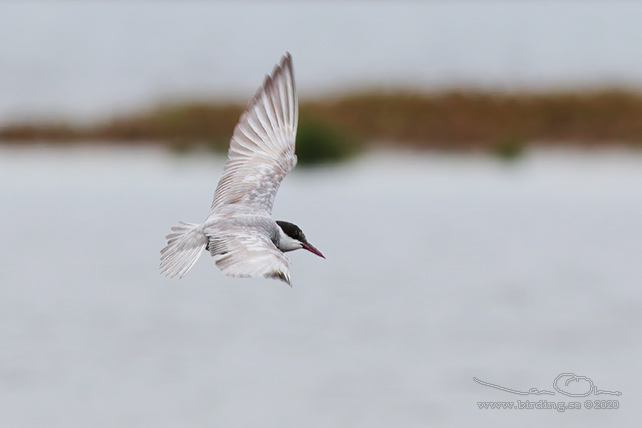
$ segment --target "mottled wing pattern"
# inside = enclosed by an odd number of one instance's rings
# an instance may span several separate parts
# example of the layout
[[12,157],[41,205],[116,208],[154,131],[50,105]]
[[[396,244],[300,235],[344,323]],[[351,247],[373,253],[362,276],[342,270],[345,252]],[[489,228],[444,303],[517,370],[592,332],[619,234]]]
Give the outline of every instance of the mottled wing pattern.
[[262,277],[279,279],[290,284],[289,260],[272,242],[263,229],[257,228],[232,228],[215,234],[210,240],[208,247],[211,255],[215,257],[215,262],[224,274],[233,277]]
[[284,177],[296,165],[295,142],[298,114],[298,104],[292,66],[291,56],[287,52],[270,76],[266,76],[264,83],[249,103],[234,131],[223,176],[218,184],[211,207],[214,212],[223,205],[240,204],[258,213],[271,215],[274,198]]

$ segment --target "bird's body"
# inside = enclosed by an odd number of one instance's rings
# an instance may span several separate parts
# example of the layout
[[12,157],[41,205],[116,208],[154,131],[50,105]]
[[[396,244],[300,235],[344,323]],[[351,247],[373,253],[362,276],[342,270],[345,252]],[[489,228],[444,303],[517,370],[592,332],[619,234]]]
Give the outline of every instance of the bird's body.
[[182,223],[174,228],[167,238],[168,244],[161,252],[161,271],[171,277],[182,276],[190,270],[205,249],[216,259],[217,266],[228,276],[243,277],[270,277],[280,279],[290,284],[289,261],[283,252],[304,248],[322,257],[321,253],[308,243],[304,235],[298,227],[288,222],[274,221],[271,217],[273,202],[281,182],[285,176],[296,164],[295,141],[298,118],[298,104],[290,55],[286,54],[249,103],[234,131],[223,176],[217,186],[211,208],[211,212],[203,224]]

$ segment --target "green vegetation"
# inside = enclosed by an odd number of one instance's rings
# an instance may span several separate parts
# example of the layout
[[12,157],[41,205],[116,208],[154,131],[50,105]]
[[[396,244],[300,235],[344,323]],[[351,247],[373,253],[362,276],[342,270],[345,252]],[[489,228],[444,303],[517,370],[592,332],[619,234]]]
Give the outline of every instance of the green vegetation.
[[513,137],[509,137],[498,140],[495,144],[492,151],[498,158],[502,160],[509,161],[515,160],[523,156],[525,151],[524,145],[521,140]]
[[356,139],[344,130],[317,119],[307,119],[299,121],[296,143],[296,149],[299,165],[308,165],[339,161],[347,158],[355,154],[358,150],[359,144]]
[[[642,140],[642,94],[613,90],[588,92],[522,93],[449,92],[431,94],[389,93],[363,93],[335,99],[302,100],[297,150],[301,164],[340,160],[352,155],[366,144],[392,144],[415,148],[464,151],[479,151],[493,153],[503,159],[515,159],[523,153],[526,146],[571,144],[589,146],[617,144],[639,147]],[[195,147],[205,147],[222,152],[226,150],[234,127],[243,109],[240,105],[208,103],[177,102],[133,115],[117,117],[111,120],[84,127],[61,123],[34,123],[10,124],[0,128],[0,140],[10,143],[30,142],[67,143],[94,141],[108,141],[141,144],[164,143],[178,151],[185,151]]]

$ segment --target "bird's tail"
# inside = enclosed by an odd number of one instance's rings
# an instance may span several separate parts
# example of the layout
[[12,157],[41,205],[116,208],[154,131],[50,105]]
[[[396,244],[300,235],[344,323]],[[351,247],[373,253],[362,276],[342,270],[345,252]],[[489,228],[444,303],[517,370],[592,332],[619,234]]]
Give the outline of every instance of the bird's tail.
[[160,269],[166,276],[173,277],[177,276],[181,277],[187,273],[194,265],[207,245],[208,239],[203,229],[203,225],[181,222],[179,225],[171,228],[171,233],[166,236],[167,242],[167,246],[161,250],[161,256]]

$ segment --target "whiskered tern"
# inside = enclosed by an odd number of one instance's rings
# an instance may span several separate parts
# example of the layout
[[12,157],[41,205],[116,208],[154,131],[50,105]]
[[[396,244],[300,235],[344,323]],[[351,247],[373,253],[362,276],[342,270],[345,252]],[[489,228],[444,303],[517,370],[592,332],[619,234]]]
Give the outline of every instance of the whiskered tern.
[[296,165],[295,142],[298,119],[298,100],[295,86],[291,56],[287,52],[250,101],[234,130],[223,175],[217,186],[209,215],[202,224],[182,222],[167,235],[167,246],[161,250],[160,271],[170,277],[183,276],[191,269],[205,249],[215,258],[215,262],[224,274],[233,277],[263,277],[279,279],[291,285],[289,261],[284,252],[303,248],[325,259],[322,253],[309,243],[299,227],[289,222],[275,221],[271,218],[273,202],[283,178]]

